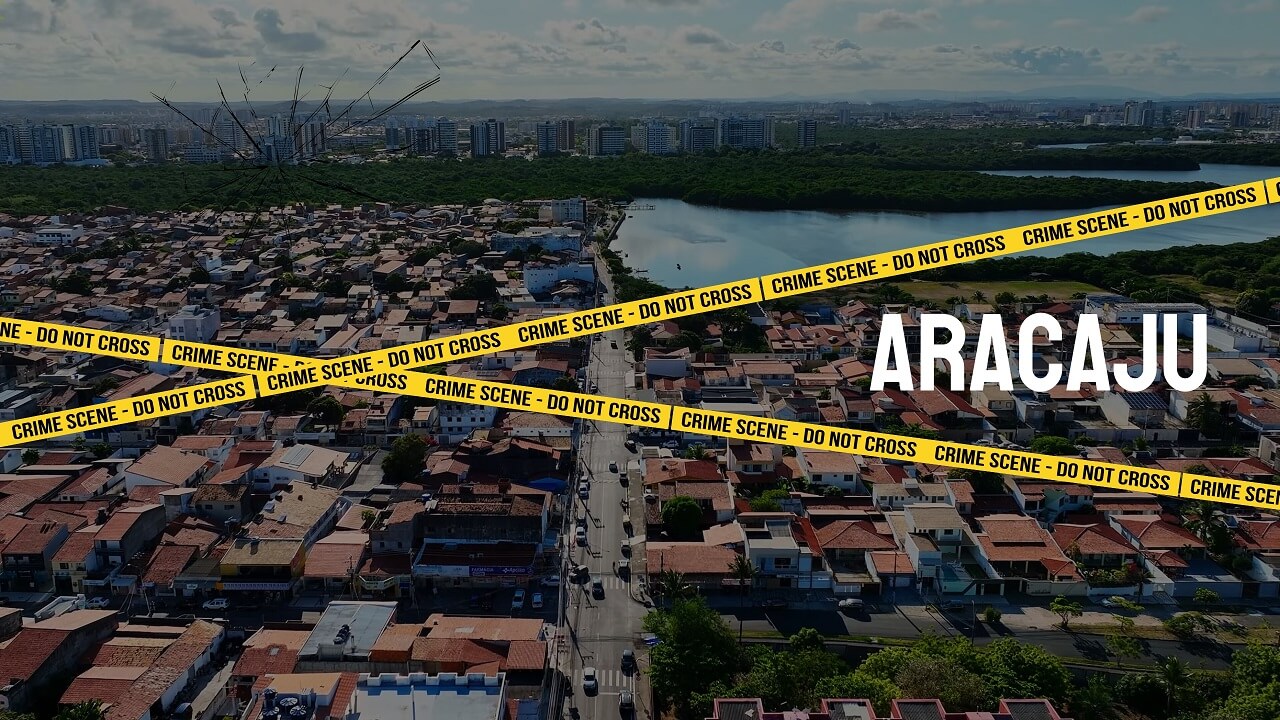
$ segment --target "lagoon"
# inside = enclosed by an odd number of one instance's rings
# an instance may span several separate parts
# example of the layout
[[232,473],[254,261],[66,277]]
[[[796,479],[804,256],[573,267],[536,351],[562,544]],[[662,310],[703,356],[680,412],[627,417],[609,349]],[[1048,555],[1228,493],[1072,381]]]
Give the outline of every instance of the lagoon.
[[[693,205],[678,200],[638,198],[635,204],[654,208],[631,210],[611,248],[626,254],[627,265],[645,271],[651,280],[670,287],[700,286],[720,283],[954,238],[1011,228],[1086,212],[1045,210],[963,213],[768,211],[735,210]],[[1035,253],[1053,256],[1074,252],[1105,254],[1134,249],[1152,250],[1178,245],[1254,242],[1280,233],[1280,205],[1271,205],[1048,248]],[[1077,176],[1174,182],[1199,181],[1230,185],[1280,176],[1280,167],[1205,164],[1199,171],[997,171],[991,174],[1030,176]]]

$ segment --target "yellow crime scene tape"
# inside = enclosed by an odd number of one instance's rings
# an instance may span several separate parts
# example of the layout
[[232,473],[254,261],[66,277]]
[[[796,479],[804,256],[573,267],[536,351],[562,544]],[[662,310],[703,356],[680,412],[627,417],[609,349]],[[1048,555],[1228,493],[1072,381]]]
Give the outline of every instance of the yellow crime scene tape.
[[1280,488],[1260,484],[917,439],[616,399],[608,401],[586,395],[391,370],[470,357],[781,297],[862,282],[1258,206],[1280,201],[1280,177],[1158,201],[1097,212],[980,235],[632,302],[326,361],[12,319],[0,320],[0,341],[252,374],[252,389],[243,377],[0,424],[0,441],[22,443],[274,394],[326,385],[390,390],[430,398],[462,401],[659,428],[699,432],[714,436],[779,443],[952,467],[1003,472],[1021,476],[1280,509]]

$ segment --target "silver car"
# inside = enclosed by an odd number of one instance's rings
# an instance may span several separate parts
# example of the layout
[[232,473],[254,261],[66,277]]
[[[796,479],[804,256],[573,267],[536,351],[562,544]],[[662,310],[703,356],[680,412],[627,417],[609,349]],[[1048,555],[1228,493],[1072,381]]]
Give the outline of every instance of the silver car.
[[596,694],[599,690],[597,671],[594,667],[586,667],[583,671],[583,690],[585,694],[592,695]]

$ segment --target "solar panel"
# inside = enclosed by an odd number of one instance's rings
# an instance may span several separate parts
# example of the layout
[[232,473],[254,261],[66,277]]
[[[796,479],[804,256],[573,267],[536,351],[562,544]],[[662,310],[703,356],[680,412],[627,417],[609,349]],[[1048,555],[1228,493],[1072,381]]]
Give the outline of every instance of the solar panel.
[[290,449],[283,458],[283,462],[289,465],[298,466],[305,462],[308,457],[312,452],[312,448],[304,445],[298,445]]

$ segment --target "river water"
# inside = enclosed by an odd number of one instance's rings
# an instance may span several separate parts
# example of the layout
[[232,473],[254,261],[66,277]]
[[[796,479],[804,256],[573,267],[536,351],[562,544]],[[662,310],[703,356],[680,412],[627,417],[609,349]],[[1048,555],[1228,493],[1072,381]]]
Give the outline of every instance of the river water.
[[[1036,223],[1085,211],[1013,211],[964,213],[828,212],[808,211],[747,211],[698,206],[671,199],[637,199],[636,204],[654,209],[635,209],[622,225],[613,249],[627,254],[626,263],[634,268],[647,270],[650,279],[670,287],[697,286],[720,283],[891,250]],[[1254,242],[1280,233],[1280,205],[1271,205],[1048,248],[1037,253],[1053,256],[1074,252],[1110,253],[1133,249],[1157,249],[1178,245]],[[1271,167],[1205,164],[1199,171],[996,171],[991,174],[1027,176],[1076,176],[1174,182],[1200,181],[1231,185],[1280,176],[1280,168]]]

